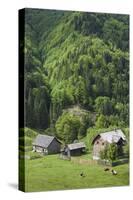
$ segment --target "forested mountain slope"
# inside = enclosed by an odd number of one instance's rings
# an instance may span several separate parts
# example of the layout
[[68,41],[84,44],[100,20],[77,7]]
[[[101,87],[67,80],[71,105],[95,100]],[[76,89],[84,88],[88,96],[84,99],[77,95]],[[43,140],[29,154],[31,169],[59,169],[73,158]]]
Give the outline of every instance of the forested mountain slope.
[[[56,131],[58,136],[60,133],[60,129],[63,133],[67,130],[71,133],[73,125],[80,123],[79,127],[82,129],[80,135],[85,135],[87,129],[91,126],[96,126],[100,128],[104,128],[112,126],[128,127],[128,123],[129,89],[128,81],[129,77],[129,19],[127,15],[119,15],[61,11],[53,11],[32,9],[26,9],[25,24],[25,59],[26,105],[26,126],[38,129],[45,129],[51,127]],[[72,120],[78,120],[76,116],[71,112],[67,111],[69,107],[74,107],[77,106],[89,112],[85,121],[79,121],[76,123]],[[90,120],[92,115],[96,116],[96,120]],[[68,126],[64,128],[63,123]],[[75,138],[70,137],[70,141]],[[67,120],[71,118],[67,124]]]

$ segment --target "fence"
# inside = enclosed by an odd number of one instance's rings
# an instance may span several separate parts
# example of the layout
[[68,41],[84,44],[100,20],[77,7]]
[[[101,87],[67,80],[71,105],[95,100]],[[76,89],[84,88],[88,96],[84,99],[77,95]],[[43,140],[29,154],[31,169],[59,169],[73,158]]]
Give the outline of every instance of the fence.
[[112,166],[112,167],[115,166],[128,163],[129,161],[129,159],[121,159],[121,160],[110,162],[112,161],[104,160],[98,160],[97,162],[99,165]]
[[97,161],[95,160],[86,160],[84,159],[71,157],[71,161],[74,163],[76,163],[86,165],[96,165],[97,163]]
[[71,160],[71,157],[69,157],[66,155],[60,154],[59,157],[60,159],[67,160]]
[[80,165],[84,164],[82,165],[88,165],[90,166],[100,164],[98,165],[109,166],[111,167],[115,166],[128,163],[129,161],[129,159],[123,159],[116,161],[110,162],[112,161],[104,160],[87,160],[79,158],[73,157],[69,157],[65,155],[60,154],[59,157],[59,158],[64,160],[68,160],[76,164],[82,164]]

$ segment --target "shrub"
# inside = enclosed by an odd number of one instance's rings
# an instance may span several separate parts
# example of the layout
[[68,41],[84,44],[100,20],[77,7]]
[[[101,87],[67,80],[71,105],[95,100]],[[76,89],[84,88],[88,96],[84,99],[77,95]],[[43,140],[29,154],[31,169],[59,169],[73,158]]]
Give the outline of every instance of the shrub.
[[70,114],[68,113],[62,113],[64,114],[60,116],[56,123],[56,136],[60,139],[66,143],[70,143],[74,141],[74,140],[78,138],[78,134],[80,126],[80,121],[78,117]]
[[104,151],[103,149],[100,153],[100,157],[103,161],[104,159],[107,160],[108,158],[108,145],[106,145],[104,149]]
[[106,160],[113,161],[117,159],[118,155],[118,148],[116,144],[114,143],[113,143],[106,145],[106,146],[104,150],[100,152],[100,157],[103,161],[105,159]]
[[115,160],[116,160],[118,153],[117,145],[115,143],[111,143],[113,144],[110,144],[108,150],[107,155],[108,153],[108,159],[112,161]]

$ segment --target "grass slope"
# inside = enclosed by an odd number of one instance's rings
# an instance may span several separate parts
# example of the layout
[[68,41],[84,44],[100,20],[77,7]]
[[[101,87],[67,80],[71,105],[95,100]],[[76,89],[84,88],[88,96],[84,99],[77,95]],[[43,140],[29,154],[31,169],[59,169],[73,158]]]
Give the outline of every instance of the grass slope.
[[[75,164],[69,161],[64,160],[60,160],[57,155],[51,155],[39,159],[31,160],[26,160],[25,163],[25,191],[30,192],[37,191],[58,190],[70,189],[91,188],[95,187],[120,186],[128,185],[129,183],[129,173],[128,164],[125,164],[120,166],[114,167],[118,172],[117,176],[113,176],[110,172],[104,172],[103,167],[98,165],[92,166],[83,165]],[[81,171],[82,172],[83,172],[87,175],[84,178],[80,176]]]
[[37,136],[38,132],[34,131],[34,130],[27,127],[23,128],[21,128],[19,134],[19,151],[20,155],[21,155],[21,151],[23,156],[23,152],[27,152],[32,150],[32,143],[35,137]]

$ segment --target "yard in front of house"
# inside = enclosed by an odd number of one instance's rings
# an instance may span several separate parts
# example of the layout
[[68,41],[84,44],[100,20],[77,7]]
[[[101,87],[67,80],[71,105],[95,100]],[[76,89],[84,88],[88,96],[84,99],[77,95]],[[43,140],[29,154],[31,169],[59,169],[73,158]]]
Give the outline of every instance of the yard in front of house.
[[[58,155],[49,155],[41,158],[30,160],[26,159],[25,162],[25,191],[28,192],[40,191],[57,190],[73,189],[88,188],[103,187],[122,186],[129,185],[129,165],[125,164],[114,167],[112,168],[117,170],[118,174],[115,176],[113,176],[110,171],[106,172],[104,171],[104,167],[99,165],[92,165],[94,166],[75,163],[67,160],[61,160]],[[85,176],[85,177],[80,176],[81,171],[82,172],[83,172]]]

